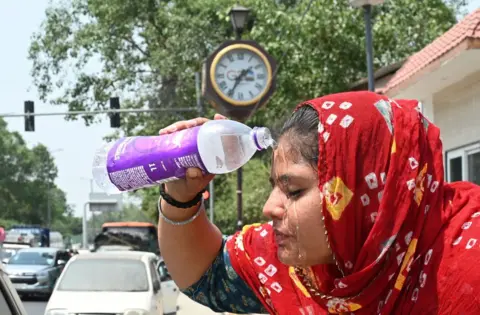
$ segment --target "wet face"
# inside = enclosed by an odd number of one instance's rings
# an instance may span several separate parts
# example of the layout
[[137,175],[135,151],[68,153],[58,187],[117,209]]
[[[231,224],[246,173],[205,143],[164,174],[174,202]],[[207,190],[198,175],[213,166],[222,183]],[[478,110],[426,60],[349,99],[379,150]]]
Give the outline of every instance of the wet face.
[[320,191],[318,187],[318,177],[316,168],[302,158],[298,153],[293,150],[287,136],[281,138],[277,148],[274,152],[271,174],[271,181],[273,189],[263,209],[263,213],[272,220],[275,233],[275,240],[278,246],[278,257],[282,263],[292,266],[308,266],[332,263],[333,259],[326,240],[324,224],[322,218],[322,201]]

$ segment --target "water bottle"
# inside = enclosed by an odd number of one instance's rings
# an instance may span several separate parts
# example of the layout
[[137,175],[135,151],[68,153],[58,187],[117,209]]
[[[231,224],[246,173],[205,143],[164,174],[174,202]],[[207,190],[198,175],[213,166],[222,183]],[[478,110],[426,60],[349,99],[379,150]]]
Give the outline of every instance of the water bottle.
[[125,137],[102,146],[95,154],[92,173],[97,185],[107,193],[113,194],[157,185],[185,177],[187,168],[195,167],[201,169],[204,174],[222,174],[231,172],[236,170],[248,162],[256,151],[266,149],[274,144],[270,131],[264,127],[251,128],[241,123],[231,120],[212,120],[202,125],[169,134],[154,136]]

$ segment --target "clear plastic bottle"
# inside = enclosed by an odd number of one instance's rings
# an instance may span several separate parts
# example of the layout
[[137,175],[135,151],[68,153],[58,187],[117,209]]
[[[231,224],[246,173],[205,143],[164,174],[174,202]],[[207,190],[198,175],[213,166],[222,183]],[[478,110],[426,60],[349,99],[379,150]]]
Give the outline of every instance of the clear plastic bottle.
[[92,173],[97,185],[109,194],[118,193],[156,185],[185,177],[186,169],[192,167],[200,168],[204,173],[221,174],[232,172],[244,165],[250,160],[256,151],[266,149],[275,143],[268,128],[260,127],[251,128],[241,123],[230,120],[212,120],[200,126],[179,131],[174,133],[158,136],[126,137],[102,146],[95,154]]

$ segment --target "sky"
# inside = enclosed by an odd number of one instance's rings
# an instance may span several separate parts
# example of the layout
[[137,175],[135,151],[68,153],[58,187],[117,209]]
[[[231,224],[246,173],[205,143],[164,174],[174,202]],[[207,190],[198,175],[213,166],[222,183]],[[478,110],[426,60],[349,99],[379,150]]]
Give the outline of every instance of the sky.
[[[59,171],[59,175],[56,181],[57,186],[66,192],[68,203],[74,205],[76,215],[81,216],[83,211],[83,204],[87,202],[91,186],[91,167],[95,150],[103,144],[103,137],[113,132],[107,119],[100,123],[86,128],[82,120],[76,121],[65,121],[63,116],[42,116],[35,118],[35,132],[24,132],[24,117],[12,118],[6,118],[10,130],[19,132],[30,146],[41,143],[47,146],[55,159]],[[66,108],[42,104],[34,87],[30,73],[31,69],[31,63],[27,58],[31,35],[40,28],[49,0],[0,0],[0,37],[2,44],[0,50],[0,113],[23,113],[23,101],[28,100],[35,101],[35,112],[66,112]],[[470,12],[480,7],[480,0],[471,0],[467,10]],[[99,191],[98,187],[93,183],[93,191]]]

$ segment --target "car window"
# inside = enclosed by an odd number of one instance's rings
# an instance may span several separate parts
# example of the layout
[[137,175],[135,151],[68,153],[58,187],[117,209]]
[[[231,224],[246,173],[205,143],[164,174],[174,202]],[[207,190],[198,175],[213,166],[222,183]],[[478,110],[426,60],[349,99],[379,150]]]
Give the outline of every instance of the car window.
[[93,291],[118,292],[141,292],[148,291],[150,287],[147,274],[147,268],[143,262],[130,259],[104,259],[96,258],[94,259],[78,259],[74,261],[66,268],[58,286],[56,290],[63,291],[82,291],[89,292]]
[[9,260],[8,264],[13,265],[51,265],[54,260],[54,256],[52,253],[37,251],[39,252],[33,251],[20,251],[13,255]]

